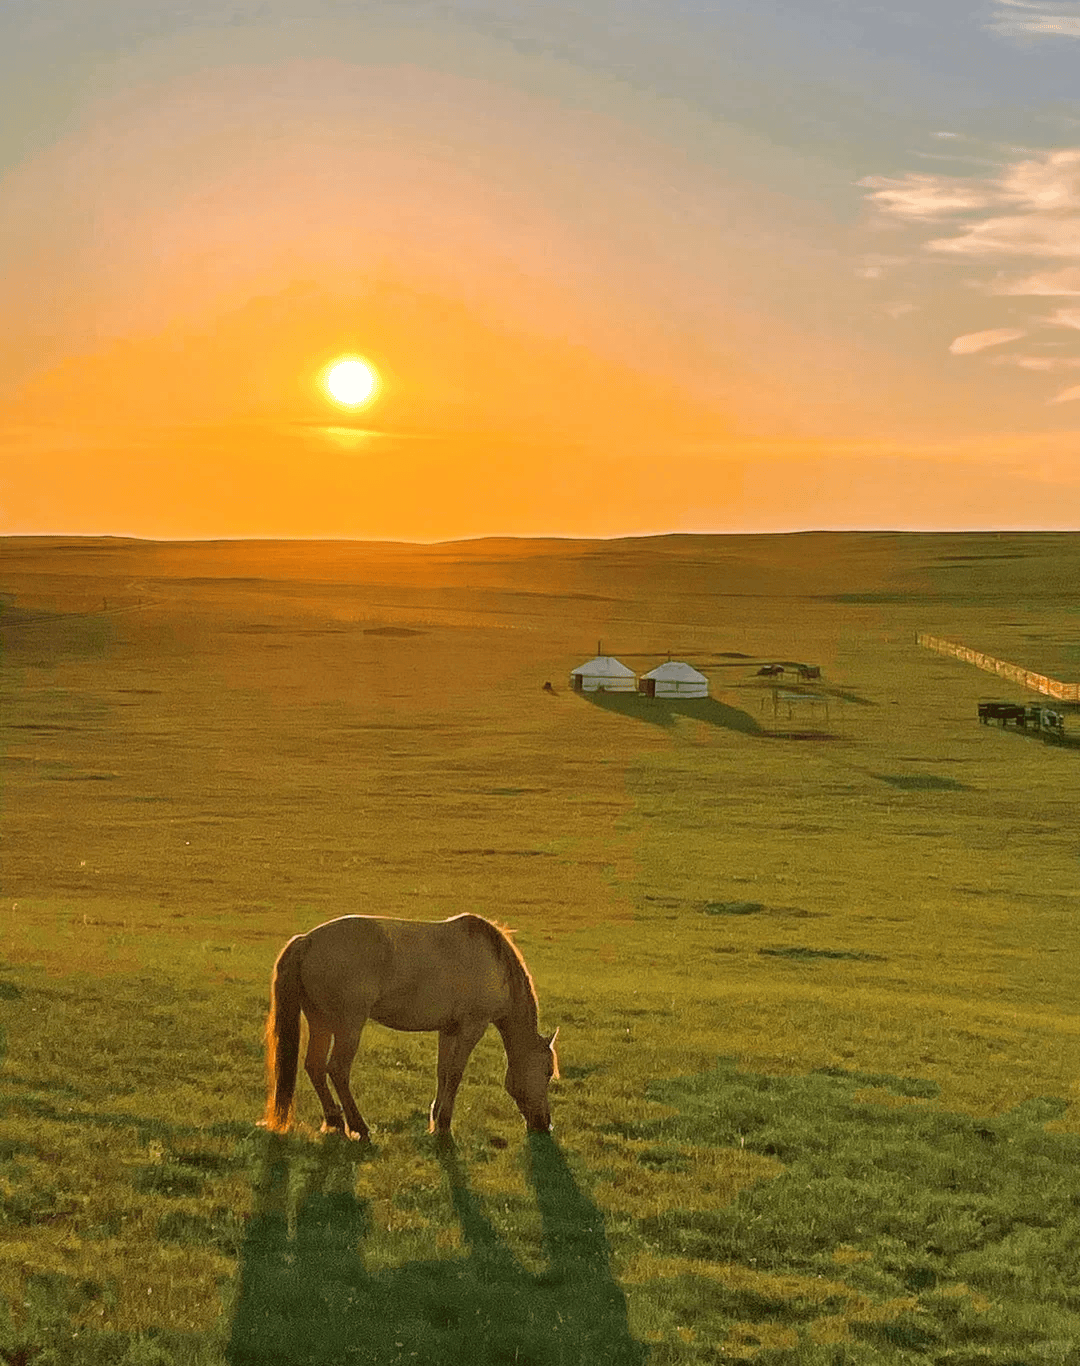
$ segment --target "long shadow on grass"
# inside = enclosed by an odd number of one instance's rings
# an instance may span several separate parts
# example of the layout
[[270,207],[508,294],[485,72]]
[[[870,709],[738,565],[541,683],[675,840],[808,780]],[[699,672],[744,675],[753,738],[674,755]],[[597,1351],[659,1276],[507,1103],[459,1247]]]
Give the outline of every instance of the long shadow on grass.
[[[440,1152],[440,1162],[465,1245],[465,1255],[411,1262],[400,1267],[368,1269],[363,1246],[370,1227],[368,1202],[354,1195],[357,1160],[374,1160],[339,1141],[322,1144],[313,1160],[282,1139],[268,1135],[256,1187],[255,1209],[241,1255],[240,1286],[226,1359],[231,1366],[319,1366],[346,1362],[366,1366],[421,1362],[426,1366],[496,1366],[576,1366],[583,1361],[608,1366],[641,1366],[645,1349],[629,1335],[624,1297],[611,1275],[601,1214],[578,1188],[558,1147],[550,1138],[530,1135],[527,1172],[540,1209],[548,1269],[538,1277],[521,1268],[487,1216],[452,1149]],[[299,1177],[301,1190],[289,1192]]]
[[[977,1117],[943,1111],[933,1104],[938,1087],[923,1079],[831,1070],[802,1077],[746,1074],[724,1059],[713,1072],[654,1083],[646,1095],[680,1112],[666,1119],[611,1126],[618,1134],[652,1142],[651,1163],[674,1162],[685,1148],[743,1149],[780,1159],[786,1170],[745,1190],[724,1208],[666,1208],[639,1221],[639,1232],[665,1266],[688,1268],[661,1291],[668,1301],[697,1306],[695,1323],[704,1339],[717,1342],[747,1323],[798,1334],[799,1345],[783,1361],[1023,1365],[1035,1361],[1073,1362],[1080,1337],[1080,1296],[1075,1275],[1080,1249],[1080,1136],[1047,1128],[1066,1111],[1064,1099],[1031,1099],[1005,1115]],[[836,1338],[841,1320],[848,1345],[834,1356],[819,1348],[821,1326]],[[713,1264],[717,1273],[705,1297],[693,1282],[693,1268]]]
[[583,694],[589,702],[601,709],[665,728],[674,726],[677,717],[684,716],[721,728],[751,735],[762,735],[766,733],[749,713],[722,703],[713,698],[651,698],[635,693],[609,693],[599,692]]

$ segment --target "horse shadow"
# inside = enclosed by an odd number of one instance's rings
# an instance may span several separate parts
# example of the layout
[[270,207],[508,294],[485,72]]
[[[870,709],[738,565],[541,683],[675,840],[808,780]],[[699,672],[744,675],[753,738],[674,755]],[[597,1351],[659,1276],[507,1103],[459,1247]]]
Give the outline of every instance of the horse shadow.
[[229,1366],[322,1366],[327,1363],[361,1366],[448,1366],[465,1361],[481,1366],[573,1366],[585,1361],[603,1366],[644,1366],[646,1349],[630,1335],[625,1299],[611,1273],[601,1214],[576,1185],[560,1149],[548,1135],[529,1135],[528,1174],[541,1214],[547,1268],[540,1275],[526,1271],[516,1260],[471,1190],[453,1146],[440,1149],[439,1158],[467,1255],[368,1269],[362,1247],[370,1228],[368,1203],[354,1194],[358,1150],[342,1143],[322,1144],[315,1166],[304,1169],[296,1192],[299,1165],[287,1140],[268,1134],[256,1181],[255,1205],[241,1254],[240,1278],[226,1357]]
[[664,728],[673,727],[680,716],[695,719],[709,725],[750,735],[762,735],[767,734],[752,715],[740,709],[720,702],[713,697],[695,698],[656,697],[651,698],[638,693],[605,692],[599,691],[583,694],[588,701],[599,708]]

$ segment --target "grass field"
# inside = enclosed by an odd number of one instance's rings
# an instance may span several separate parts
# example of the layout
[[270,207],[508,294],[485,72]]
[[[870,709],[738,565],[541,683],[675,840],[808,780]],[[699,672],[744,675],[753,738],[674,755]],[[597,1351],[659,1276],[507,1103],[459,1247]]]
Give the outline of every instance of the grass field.
[[[947,636],[1064,679],[1080,678],[1080,536],[862,534],[579,542],[486,541],[443,546],[3,541],[3,881],[0,905],[0,1359],[15,1366],[366,1363],[902,1363],[1015,1366],[1080,1363],[1079,712],[1064,746],[976,722],[977,700],[1017,695],[1007,683],[916,647],[917,630]],[[288,936],[341,913],[443,918],[466,910],[509,924],[537,980],[543,1027],[560,1026],[554,1141],[529,1140],[502,1085],[502,1052],[493,1030],[478,1047],[457,1103],[455,1153],[440,1152],[426,1134],[436,1041],[369,1026],[353,1077],[375,1141],[369,1150],[317,1135],[318,1102],[303,1081],[296,1130],[280,1139],[253,1127],[263,1105],[262,1027],[271,962]],[[711,676],[712,698],[683,704],[572,695],[567,671],[596,652],[597,640],[641,673],[673,653]],[[769,659],[821,665],[827,704],[775,708],[756,667]]]

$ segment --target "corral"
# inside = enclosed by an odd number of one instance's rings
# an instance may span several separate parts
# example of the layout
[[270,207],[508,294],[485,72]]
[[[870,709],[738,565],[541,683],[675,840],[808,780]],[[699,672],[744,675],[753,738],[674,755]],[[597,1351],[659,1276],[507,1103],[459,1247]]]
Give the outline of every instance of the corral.
[[[1079,751],[1017,742],[975,722],[982,676],[914,645],[916,631],[994,640],[1001,657],[1044,648],[1067,678],[1080,537],[848,535],[419,546],[10,541],[4,545],[4,892],[0,1286],[10,1307],[0,1338],[7,1360],[209,1366],[275,1361],[613,1363],[1060,1362],[1080,1335],[1075,1286],[1078,1067],[1076,841]],[[317,1139],[314,1097],[302,1099],[299,1132],[280,1141],[252,1127],[264,1103],[261,1033],[273,954],[289,935],[348,911],[441,919],[469,910],[511,927],[535,977],[544,1029],[560,1028],[554,1147],[532,1147],[504,1090],[498,1040],[482,1040],[457,1103],[457,1155],[438,1152],[425,1133],[434,1057],[431,1039],[371,1029],[353,1073],[358,1095],[378,1090],[373,1152]],[[710,698],[544,695],[600,633],[630,656],[661,658],[673,642],[712,679]],[[832,745],[810,745],[763,728],[755,660],[817,659],[844,724]]]

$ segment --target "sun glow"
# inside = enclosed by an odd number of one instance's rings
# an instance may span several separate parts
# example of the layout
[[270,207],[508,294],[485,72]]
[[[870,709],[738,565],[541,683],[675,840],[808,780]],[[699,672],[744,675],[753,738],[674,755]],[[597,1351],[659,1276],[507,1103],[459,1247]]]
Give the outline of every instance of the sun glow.
[[374,393],[377,383],[375,372],[364,361],[354,358],[346,358],[334,362],[325,374],[324,384],[331,397],[342,406],[356,407],[368,401]]

